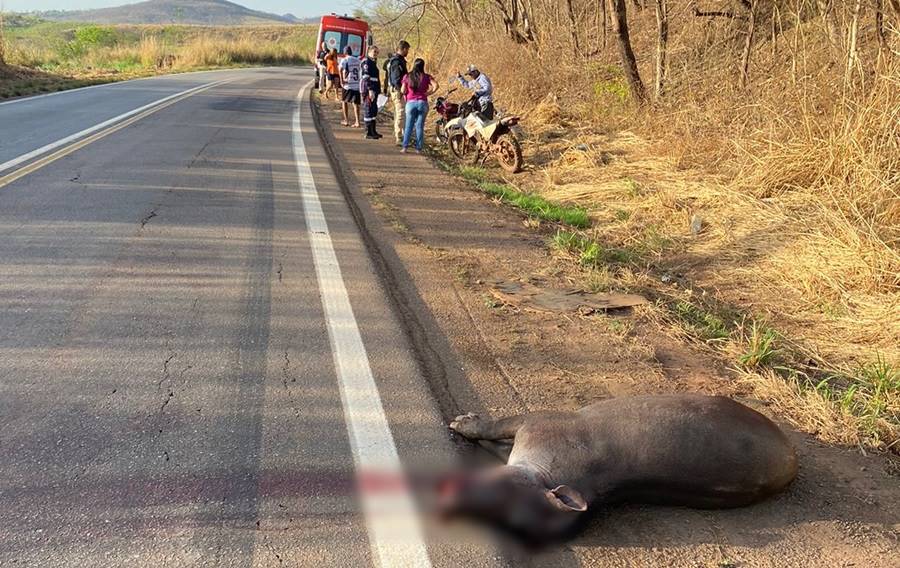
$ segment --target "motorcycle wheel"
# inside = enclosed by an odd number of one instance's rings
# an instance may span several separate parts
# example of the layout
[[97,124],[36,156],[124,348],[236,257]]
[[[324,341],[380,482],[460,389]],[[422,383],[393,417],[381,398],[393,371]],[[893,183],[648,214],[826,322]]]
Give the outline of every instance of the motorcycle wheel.
[[445,124],[443,120],[439,120],[435,126],[435,136],[437,141],[440,145],[444,145],[448,143],[448,138],[445,131]]
[[448,141],[451,151],[455,157],[464,163],[473,164],[477,162],[479,158],[479,153],[477,147],[464,133],[458,131],[450,135]]
[[511,133],[505,133],[499,137],[496,143],[497,150],[496,153],[498,160],[502,168],[511,173],[516,173],[522,170],[524,162],[521,147],[516,137]]

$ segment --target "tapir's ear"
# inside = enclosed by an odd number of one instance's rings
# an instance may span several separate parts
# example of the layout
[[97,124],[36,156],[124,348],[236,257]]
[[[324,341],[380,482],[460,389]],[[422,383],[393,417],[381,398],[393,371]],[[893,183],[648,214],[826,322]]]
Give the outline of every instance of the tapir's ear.
[[546,492],[546,496],[549,502],[560,510],[568,512],[583,512],[587,510],[588,506],[586,501],[580,492],[571,487],[565,485],[561,485]]

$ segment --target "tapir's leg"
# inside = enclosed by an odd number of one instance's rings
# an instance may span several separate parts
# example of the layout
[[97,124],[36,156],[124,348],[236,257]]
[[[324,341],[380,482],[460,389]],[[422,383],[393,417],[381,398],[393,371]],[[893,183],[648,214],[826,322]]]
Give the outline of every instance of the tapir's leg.
[[512,442],[502,441],[485,440],[478,440],[478,444],[489,453],[501,460],[504,464],[508,462],[513,446]]
[[527,419],[527,415],[521,415],[505,418],[495,421],[471,413],[457,417],[450,425],[450,429],[471,440],[514,440],[516,433]]

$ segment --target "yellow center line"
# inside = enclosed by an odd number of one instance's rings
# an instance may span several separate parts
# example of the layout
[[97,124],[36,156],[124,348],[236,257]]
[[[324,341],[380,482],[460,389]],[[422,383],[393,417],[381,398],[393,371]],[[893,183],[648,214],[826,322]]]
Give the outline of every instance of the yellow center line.
[[26,176],[94,142],[121,130],[153,114],[199,93],[220,85],[228,81],[223,81],[195,91],[190,92],[161,104],[94,134],[60,149],[0,178],[0,188]]

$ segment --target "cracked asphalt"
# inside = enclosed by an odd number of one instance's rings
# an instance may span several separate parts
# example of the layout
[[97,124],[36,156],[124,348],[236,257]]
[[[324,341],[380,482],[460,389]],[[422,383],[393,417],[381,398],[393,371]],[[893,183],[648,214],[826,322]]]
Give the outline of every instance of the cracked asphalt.
[[[0,106],[0,163],[165,96],[215,80],[231,81],[181,101],[0,188],[0,566],[367,566],[373,562],[355,485],[354,468],[303,213],[291,143],[295,96],[311,74],[301,69],[262,69],[183,75],[111,85]],[[349,294],[402,462],[415,475],[452,463],[454,451],[429,390],[390,304],[312,124],[306,119],[303,136]],[[503,564],[490,544],[448,538],[426,526],[429,552],[434,566]]]

